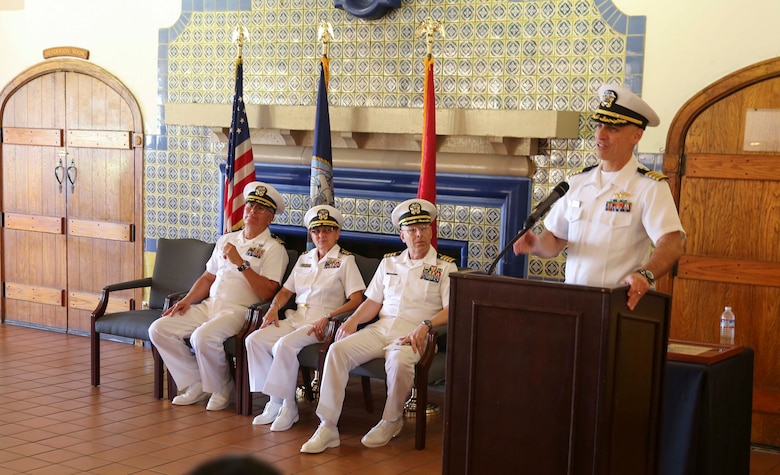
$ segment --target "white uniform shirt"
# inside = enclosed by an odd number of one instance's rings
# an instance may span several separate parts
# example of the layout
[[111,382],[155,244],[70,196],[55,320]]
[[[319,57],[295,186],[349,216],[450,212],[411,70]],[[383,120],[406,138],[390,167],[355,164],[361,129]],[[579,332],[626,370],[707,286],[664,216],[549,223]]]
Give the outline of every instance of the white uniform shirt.
[[322,259],[317,259],[317,250],[313,249],[301,255],[298,259],[290,276],[284,284],[284,288],[296,294],[296,302],[299,308],[294,312],[288,310],[287,317],[301,321],[318,319],[341,306],[351,294],[365,289],[365,284],[356,263],[353,255],[342,252],[340,246],[336,243]]
[[449,304],[450,281],[449,274],[458,270],[454,263],[438,258],[436,251],[432,246],[423,259],[415,261],[409,258],[408,249],[395,256],[385,257],[381,262],[366,292],[366,297],[382,304],[379,314],[380,320],[398,318],[417,324],[432,317]]
[[610,183],[601,184],[601,174],[598,167],[570,178],[570,191],[557,202],[544,221],[545,227],[557,237],[569,241],[565,273],[566,283],[592,286],[616,287],[621,285],[624,278],[642,267],[651,254],[651,244],[667,233],[678,231],[684,232],[668,185],[665,181],[657,181],[638,172],[639,162],[634,157],[616,174]]
[[209,297],[215,299],[226,299],[234,303],[249,307],[261,298],[254,292],[244,276],[237,270],[237,266],[223,257],[226,243],[232,243],[244,260],[248,260],[253,271],[273,281],[281,282],[288,262],[288,256],[285,247],[273,237],[268,228],[253,239],[244,238],[242,230],[226,234],[220,237],[210,258],[206,265],[206,270],[216,276],[216,281],[211,285]]

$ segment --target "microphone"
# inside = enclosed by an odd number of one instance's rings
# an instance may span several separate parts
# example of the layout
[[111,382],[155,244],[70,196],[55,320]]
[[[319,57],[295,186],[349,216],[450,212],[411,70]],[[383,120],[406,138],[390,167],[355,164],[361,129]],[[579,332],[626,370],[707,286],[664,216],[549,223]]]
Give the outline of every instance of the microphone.
[[535,207],[531,214],[524,221],[523,229],[516,235],[510,241],[502,250],[489,267],[487,271],[488,275],[492,274],[501,258],[512,248],[514,243],[528,231],[539,219],[545,215],[556,201],[566,194],[569,189],[569,185],[566,181],[558,183],[545,200]]
[[527,218],[524,223],[524,228],[530,228],[542,217],[543,217],[556,201],[566,194],[569,189],[569,185],[566,181],[558,183],[545,200],[539,204]]

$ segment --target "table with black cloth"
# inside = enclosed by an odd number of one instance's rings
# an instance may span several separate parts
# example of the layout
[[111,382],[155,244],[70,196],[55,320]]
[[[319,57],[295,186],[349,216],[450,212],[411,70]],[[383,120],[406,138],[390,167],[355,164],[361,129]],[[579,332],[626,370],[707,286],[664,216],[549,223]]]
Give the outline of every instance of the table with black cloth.
[[749,467],[752,400],[753,349],[744,348],[740,354],[709,365],[698,363],[675,361],[667,361],[664,385],[664,399],[659,468],[659,475],[704,475],[749,475]]

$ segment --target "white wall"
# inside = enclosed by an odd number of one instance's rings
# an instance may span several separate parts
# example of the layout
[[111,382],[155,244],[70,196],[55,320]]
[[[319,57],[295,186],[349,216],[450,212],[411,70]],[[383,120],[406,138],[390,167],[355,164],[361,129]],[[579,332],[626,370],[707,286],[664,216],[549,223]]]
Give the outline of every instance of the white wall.
[[[20,72],[44,60],[42,54],[44,49],[57,46],[75,46],[90,50],[90,62],[103,68],[115,76],[129,88],[141,106],[147,132],[154,132],[156,128],[158,37],[159,29],[170,27],[180,16],[182,0],[33,0],[15,1],[5,6],[3,0],[0,4],[0,44],[2,48],[0,55],[0,90]],[[22,2],[24,10],[9,9]]]
[[[780,42],[776,25],[780,18],[780,0],[612,0],[626,15],[647,15],[647,37],[643,97],[657,110],[663,122],[660,127],[648,129],[640,145],[639,152],[656,153],[664,148],[668,127],[679,108],[690,98],[709,84],[730,73],[754,63],[780,55]],[[7,9],[22,2],[17,0],[5,5],[0,1],[0,42],[3,46],[0,56],[0,88],[4,86],[21,71],[43,60],[42,50],[56,46],[77,46],[91,50],[90,61],[108,70],[128,86],[141,104],[147,133],[156,132],[158,29],[172,26],[180,14],[181,0],[23,0],[24,10]]]
[[755,63],[780,56],[780,41],[777,24],[780,19],[780,0],[613,0],[614,4],[628,15],[645,15],[647,19],[647,37],[643,91],[643,98],[654,108],[661,118],[661,125],[656,128],[648,128],[639,146],[640,152],[655,153],[662,151],[665,145],[668,128],[677,112],[688,100],[710,84],[733,72]]

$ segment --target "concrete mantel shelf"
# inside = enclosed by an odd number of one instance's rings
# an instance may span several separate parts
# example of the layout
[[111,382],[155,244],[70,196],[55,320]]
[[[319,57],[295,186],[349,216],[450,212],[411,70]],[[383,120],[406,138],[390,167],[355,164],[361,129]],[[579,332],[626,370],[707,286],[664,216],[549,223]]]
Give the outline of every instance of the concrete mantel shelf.
[[[578,138],[580,112],[574,111],[548,111],[436,109],[437,169],[444,172],[504,174],[530,176],[533,170],[529,156],[537,154],[537,140],[544,138]],[[329,111],[334,152],[334,165],[363,168],[374,167],[402,169],[418,169],[423,115],[420,108],[338,107],[330,106]],[[314,106],[247,105],[247,113],[255,158],[276,162],[309,164],[311,157],[315,110]],[[210,127],[218,141],[227,143],[231,117],[231,104],[195,104],[169,103],[165,106],[166,123],[170,125],[192,125]],[[485,161],[490,155],[497,159]]]

